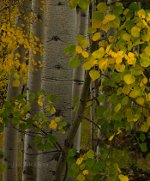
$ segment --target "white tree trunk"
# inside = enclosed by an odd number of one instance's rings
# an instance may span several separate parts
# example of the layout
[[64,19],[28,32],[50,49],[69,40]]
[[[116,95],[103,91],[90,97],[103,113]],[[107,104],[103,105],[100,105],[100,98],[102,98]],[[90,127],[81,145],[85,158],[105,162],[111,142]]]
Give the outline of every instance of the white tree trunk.
[[[14,127],[12,123],[12,119],[10,116],[9,121],[9,122],[7,125],[4,129],[4,138],[3,145],[4,159],[4,164],[5,164],[7,168],[5,172],[3,174],[3,181],[17,181],[18,179],[18,167],[17,163],[18,149],[18,133]],[[12,73],[10,73],[10,77],[8,85],[8,89],[7,100],[9,101],[13,101],[11,100],[16,98],[15,97],[21,93],[22,87],[22,82],[18,88],[12,86],[12,83],[14,79],[14,77]],[[21,10],[23,10],[25,14],[28,12],[28,8],[30,3],[27,4],[23,2],[22,7],[21,5]],[[22,20],[21,20],[17,18],[19,20],[16,20],[16,26],[18,26],[23,23]],[[23,58],[24,52],[23,55],[20,47],[19,49],[15,51],[20,51],[21,55],[20,61],[23,61],[24,57]],[[11,4],[11,1],[7,2]],[[18,5],[19,7],[19,4]]]
[[[55,104],[57,112],[56,113],[57,116],[62,116],[70,125],[71,123],[72,97],[72,76],[73,72],[69,65],[68,61],[68,57],[65,56],[64,52],[64,48],[68,45],[74,43],[75,29],[75,21],[76,17],[75,14],[75,10],[71,10],[68,5],[68,0],[46,0],[47,6],[45,13],[45,27],[46,25],[45,34],[45,38],[44,45],[45,49],[44,54],[44,60],[43,64],[44,64],[42,76],[42,88],[49,94],[55,94],[57,98]],[[39,166],[38,167],[38,181],[53,181],[55,176],[56,164],[56,160],[50,161],[54,154],[50,153],[45,155],[40,155],[38,161]],[[63,144],[65,137],[66,136],[58,135],[59,144]]]
[[[7,168],[5,172],[3,174],[3,181],[17,181],[18,177],[17,159],[18,151],[18,132],[14,128],[11,122],[11,117],[7,126],[4,130],[4,139],[3,143],[4,163],[5,164]],[[9,81],[8,90],[7,100],[9,100],[9,101],[19,94],[21,91],[21,87],[17,88],[12,87],[12,85],[13,77],[11,76]]]
[[[81,65],[80,67],[73,70],[73,86],[72,91],[73,101],[76,97],[80,98],[84,82],[85,74],[85,72]],[[77,34],[81,34],[87,36],[87,33],[89,21],[89,10],[88,8],[86,12],[82,12],[82,11],[80,8],[77,13]],[[81,132],[81,124],[76,135],[74,143],[74,147],[76,148],[77,152],[80,152],[80,148]],[[72,114],[72,120],[74,119],[75,113],[74,111]]]
[[[24,142],[24,160],[23,171],[22,180],[25,181],[36,181],[37,163],[37,151],[34,139],[35,137],[35,132],[34,128],[28,128],[30,129],[26,130],[27,134],[25,135]],[[37,62],[37,65],[34,65],[30,60],[29,65],[28,83],[27,87],[28,87],[27,97],[29,97],[31,91],[32,92],[37,96],[37,93],[40,91],[41,87],[41,68],[38,63],[38,61],[42,61],[42,57],[39,52],[34,57],[34,61]],[[40,18],[35,22],[34,22],[31,28],[35,36],[38,37],[41,42],[42,42],[43,36],[43,31],[42,14],[41,9],[40,9],[42,5],[40,0],[33,0],[32,3],[32,10],[35,16]],[[31,108],[30,114],[31,120],[39,111],[39,107],[37,103],[37,99],[32,103]],[[28,104],[30,104],[29,100],[27,100],[28,102]],[[30,57],[32,53],[32,49],[31,52]]]

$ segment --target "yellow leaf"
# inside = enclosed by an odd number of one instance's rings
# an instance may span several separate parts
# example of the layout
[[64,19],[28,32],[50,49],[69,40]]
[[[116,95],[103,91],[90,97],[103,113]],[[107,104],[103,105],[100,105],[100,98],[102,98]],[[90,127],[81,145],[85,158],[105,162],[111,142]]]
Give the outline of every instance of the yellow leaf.
[[149,56],[150,56],[150,46],[147,46],[144,50],[145,53]]
[[126,76],[125,74],[123,78],[126,84],[133,84],[135,81],[135,77],[131,74],[126,74]]
[[42,107],[43,105],[43,95],[40,95],[38,98],[38,102],[37,100],[38,105]]
[[148,82],[148,80],[145,76],[142,80],[143,84],[147,84]]
[[95,58],[102,58],[104,56],[105,52],[104,48],[102,47],[92,53],[92,56]]
[[83,48],[87,48],[89,45],[89,40],[85,39],[83,39],[80,43],[81,47]]
[[149,129],[149,125],[148,127],[147,122],[146,122],[142,124],[140,128],[140,131],[144,132],[148,132]]
[[116,16],[112,14],[108,14],[104,17],[103,24],[107,24],[109,22],[113,21],[116,17]]
[[116,135],[118,135],[118,134],[122,133],[121,129],[119,128],[118,127]]
[[150,101],[150,93],[146,94],[146,100],[149,101]]
[[130,87],[128,86],[124,86],[122,90],[124,94],[128,95],[130,91]]
[[52,114],[55,114],[56,112],[56,110],[54,106],[52,106],[50,110],[51,115]]
[[82,165],[81,164],[83,161],[84,160],[83,157],[79,157],[76,161],[77,166],[78,165]]
[[144,9],[140,9],[137,13],[138,16],[143,19],[144,18],[146,17],[146,14]]
[[131,52],[129,52],[127,57],[126,55],[125,57],[126,59],[128,64],[130,65],[134,65],[136,62],[135,54]]
[[93,66],[97,64],[97,61],[93,59],[91,59],[87,61],[83,64],[83,69],[88,70],[92,68]]
[[82,55],[84,58],[88,58],[89,57],[89,53],[86,51],[82,51]]
[[55,119],[54,119],[57,123],[60,122],[61,118],[59,117],[55,117]]
[[102,24],[99,20],[93,19],[92,20],[92,28],[96,28],[94,29],[98,28],[101,28]]
[[139,27],[135,26],[133,27],[132,27],[131,31],[131,35],[134,37],[139,37],[140,35],[140,31],[141,29]]
[[116,64],[120,64],[122,61],[122,57],[117,57],[116,60]]
[[91,70],[89,73],[90,76],[93,81],[94,79],[94,81],[100,77],[100,75],[99,71],[95,70]]
[[120,173],[121,173],[121,171],[117,162],[116,164],[115,162],[114,166],[116,170]]
[[143,97],[139,97],[136,99],[136,103],[142,106],[144,105],[145,101]]
[[99,67],[102,71],[103,70],[107,69],[108,65],[108,60],[107,59],[103,59],[99,61]]
[[125,32],[121,34],[121,38],[126,41],[130,41],[131,36],[127,33]]
[[115,68],[118,72],[123,72],[125,69],[125,65],[123,64],[117,64],[116,63]]
[[78,54],[82,53],[83,49],[82,50],[81,46],[76,46],[76,51]]
[[95,33],[92,37],[93,42],[94,41],[98,41],[100,39],[101,35],[101,34],[102,33],[99,32]]
[[88,175],[89,173],[89,171],[87,170],[83,170],[83,175]]
[[141,95],[141,90],[138,88],[136,88],[130,92],[129,96],[133,98],[135,98]]
[[129,181],[128,177],[124,175],[120,174],[119,177],[120,181]]
[[20,86],[20,80],[18,79],[14,79],[12,83],[12,87],[16,87],[16,88]]
[[85,181],[85,176],[81,174],[80,173],[77,177],[77,181]]
[[55,119],[53,121],[52,119],[49,125],[50,128],[52,129],[56,129],[57,127],[57,123]]
[[109,137],[108,140],[111,141],[112,141],[115,135],[115,133]]

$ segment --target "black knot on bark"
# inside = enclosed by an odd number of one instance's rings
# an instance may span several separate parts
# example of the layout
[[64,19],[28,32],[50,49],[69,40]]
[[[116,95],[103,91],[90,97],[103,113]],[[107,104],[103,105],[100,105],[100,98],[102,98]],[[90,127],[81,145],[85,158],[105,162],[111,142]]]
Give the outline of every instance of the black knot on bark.
[[58,2],[58,6],[65,5],[61,2]]
[[59,64],[58,64],[54,66],[56,67],[55,68],[59,70],[60,69],[63,67]]

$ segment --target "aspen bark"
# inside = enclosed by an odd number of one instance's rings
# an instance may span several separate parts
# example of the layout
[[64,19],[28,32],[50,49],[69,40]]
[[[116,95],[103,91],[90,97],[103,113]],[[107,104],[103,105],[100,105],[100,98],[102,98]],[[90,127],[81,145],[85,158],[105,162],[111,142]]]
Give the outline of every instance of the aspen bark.
[[[37,177],[36,178],[37,174],[37,149],[35,143],[35,129],[31,127],[32,128],[30,128],[26,130],[27,134],[25,134],[24,143],[24,158],[23,171],[22,180],[25,181],[36,181]],[[40,108],[37,102],[37,94],[39,90],[40,92],[41,86],[41,68],[39,62],[39,61],[42,62],[42,55],[39,54],[41,53],[38,53],[34,56],[33,56],[35,64],[31,61],[33,59],[31,58],[30,57],[29,68],[28,79],[28,83],[27,87],[28,87],[27,95],[28,99],[30,96],[30,92],[34,93],[36,98],[34,102],[31,105],[30,115],[31,119],[37,114],[38,114]],[[31,28],[35,36],[42,42],[43,38],[43,20],[41,8],[41,1],[39,0],[33,0],[32,3],[32,9],[34,16],[39,18],[32,24]],[[32,50],[31,48],[30,56],[32,56]],[[27,100],[27,103],[30,104],[30,102],[31,101]]]
[[[17,163],[18,149],[18,133],[14,126],[12,122],[12,118],[10,117],[7,125],[4,129],[4,133],[3,150],[4,154],[3,158],[5,166],[6,164],[6,169],[4,173],[3,174],[3,181],[17,181],[18,179],[18,167]],[[22,89],[22,83],[20,79],[20,86],[18,87],[13,87],[12,83],[14,79],[12,72],[11,71],[8,86],[7,100],[10,101],[14,101],[16,96],[20,94]],[[20,10],[23,10],[25,14],[25,16],[28,12],[30,5],[30,1],[28,2],[23,1],[23,2],[21,5]],[[24,53],[22,54],[23,51],[21,49],[23,48],[20,48],[16,51],[20,52],[21,55],[20,62],[22,62],[24,58]],[[22,25],[20,24],[25,23],[17,17],[16,26]],[[8,3],[12,3],[10,0]],[[21,4],[17,5],[20,6],[20,5]]]
[[[74,100],[77,96],[80,99],[83,86],[85,77],[85,72],[81,65],[80,67],[77,68],[73,70],[73,88],[72,92],[73,98]],[[81,34],[87,36],[88,25],[89,21],[89,10],[88,8],[86,12],[83,12],[79,7],[77,14],[78,21],[76,22],[78,22],[77,27],[78,25],[77,30],[77,34]],[[77,152],[80,152],[80,148],[81,132],[81,125],[80,125],[77,133],[76,136],[74,144],[75,149],[76,147]],[[72,115],[72,119],[74,118],[75,114],[75,112],[73,112]]]
[[[42,78],[42,87],[46,92],[48,94],[52,94],[56,95],[56,100],[55,104],[56,110],[56,115],[63,117],[70,125],[71,123],[72,99],[72,76],[73,72],[69,65],[68,58],[64,53],[64,48],[68,45],[74,43],[75,31],[75,23],[76,19],[75,14],[75,10],[71,10],[68,5],[68,0],[46,0],[45,21],[45,33],[44,48],[45,46],[44,55],[43,65]],[[53,153],[50,153],[45,155],[40,154],[38,158],[38,181],[46,181],[48,180],[53,181],[55,176],[56,167],[57,159],[52,159],[55,157]],[[57,134],[58,142],[62,145],[65,138],[62,134]]]

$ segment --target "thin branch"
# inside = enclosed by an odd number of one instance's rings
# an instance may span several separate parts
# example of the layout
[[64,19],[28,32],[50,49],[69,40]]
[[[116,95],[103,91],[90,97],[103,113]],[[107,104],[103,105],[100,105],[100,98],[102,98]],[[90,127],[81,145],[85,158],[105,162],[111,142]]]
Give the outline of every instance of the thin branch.
[[90,119],[84,116],[81,117],[86,120],[87,120],[87,121],[92,123],[93,124],[100,130],[101,130],[101,127],[96,123]]
[[[30,156],[35,155],[40,155],[45,154],[54,153],[61,152],[58,150],[51,150],[53,151],[48,151],[37,153],[25,153],[28,155],[32,155]],[[24,151],[23,150],[23,152],[24,152]]]

